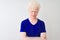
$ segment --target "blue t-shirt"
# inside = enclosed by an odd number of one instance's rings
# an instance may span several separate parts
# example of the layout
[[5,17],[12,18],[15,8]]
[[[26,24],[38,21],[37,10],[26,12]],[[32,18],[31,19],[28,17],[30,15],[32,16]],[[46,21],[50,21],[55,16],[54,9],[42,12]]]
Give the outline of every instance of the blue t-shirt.
[[40,35],[42,32],[46,32],[45,25],[43,21],[39,19],[38,20],[36,24],[34,25],[31,24],[28,18],[24,20],[21,22],[21,27],[20,32],[26,32],[26,36],[31,37],[40,37]]

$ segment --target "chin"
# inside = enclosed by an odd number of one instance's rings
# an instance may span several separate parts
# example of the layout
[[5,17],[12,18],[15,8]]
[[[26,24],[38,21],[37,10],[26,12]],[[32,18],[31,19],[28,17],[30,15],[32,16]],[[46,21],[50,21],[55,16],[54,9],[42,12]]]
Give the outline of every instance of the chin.
[[35,19],[36,17],[35,16],[31,17]]

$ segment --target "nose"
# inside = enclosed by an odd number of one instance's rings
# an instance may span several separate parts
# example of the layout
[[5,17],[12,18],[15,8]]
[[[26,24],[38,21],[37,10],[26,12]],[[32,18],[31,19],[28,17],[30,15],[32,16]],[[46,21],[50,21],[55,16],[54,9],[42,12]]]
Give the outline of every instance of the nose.
[[33,16],[35,13],[36,12],[33,12]]
[[33,11],[33,15],[35,15],[35,11]]

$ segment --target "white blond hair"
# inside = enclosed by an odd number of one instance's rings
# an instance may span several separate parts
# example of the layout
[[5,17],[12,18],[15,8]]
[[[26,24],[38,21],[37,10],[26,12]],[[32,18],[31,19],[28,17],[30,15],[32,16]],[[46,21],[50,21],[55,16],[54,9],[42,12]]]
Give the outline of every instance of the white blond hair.
[[28,6],[29,7],[35,7],[40,8],[40,4],[35,0],[30,0]]

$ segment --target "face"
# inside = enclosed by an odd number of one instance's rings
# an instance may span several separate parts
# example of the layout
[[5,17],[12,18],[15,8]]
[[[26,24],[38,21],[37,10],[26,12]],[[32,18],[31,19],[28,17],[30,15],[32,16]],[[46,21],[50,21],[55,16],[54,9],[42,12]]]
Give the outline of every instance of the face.
[[38,14],[39,8],[37,7],[30,7],[29,10],[29,16],[33,18],[36,18]]

